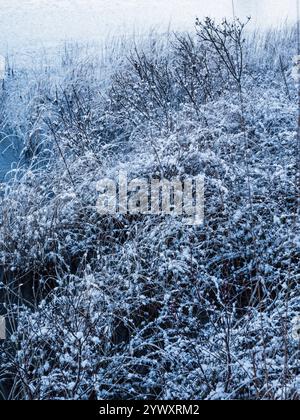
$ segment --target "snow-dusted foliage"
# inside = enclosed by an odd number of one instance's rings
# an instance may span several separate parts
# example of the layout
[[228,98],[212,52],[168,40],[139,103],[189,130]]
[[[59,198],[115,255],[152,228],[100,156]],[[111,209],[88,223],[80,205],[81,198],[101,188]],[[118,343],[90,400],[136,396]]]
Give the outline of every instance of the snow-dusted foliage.
[[[66,51],[61,65],[36,74],[32,71],[11,74],[2,93],[5,106],[1,108],[1,122],[24,141],[23,164],[9,176],[2,196],[0,238],[3,273],[0,291],[9,322],[9,337],[2,345],[0,379],[5,398],[18,399],[299,399],[299,342],[294,321],[299,315],[299,218],[297,196],[297,87],[294,80],[295,32],[259,36],[245,35],[244,24],[224,22],[218,27],[210,20],[197,24],[197,34],[176,34],[163,41],[153,37],[144,44],[133,47],[120,58],[113,54],[102,62],[77,57],[73,49],[71,61]],[[100,178],[117,176],[119,170],[127,170],[133,177],[160,176],[166,177],[205,174],[205,225],[188,227],[179,218],[168,216],[99,215],[96,210],[96,183]],[[278,39],[272,49],[270,39]]]

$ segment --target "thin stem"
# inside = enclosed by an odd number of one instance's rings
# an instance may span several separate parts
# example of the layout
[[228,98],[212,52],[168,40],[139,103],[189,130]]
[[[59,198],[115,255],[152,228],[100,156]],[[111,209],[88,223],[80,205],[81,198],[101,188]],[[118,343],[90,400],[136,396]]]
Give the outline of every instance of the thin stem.
[[[297,165],[296,169],[297,173],[296,176],[297,182],[296,180],[297,196],[297,209],[296,216],[299,221],[299,219],[300,213],[299,215],[300,207],[300,83],[298,83],[298,117],[297,138]],[[298,58],[299,60],[300,52],[300,11],[299,0],[297,0],[297,48]],[[298,72],[300,72],[300,69],[298,69]]]
[[232,0],[232,6],[233,20],[237,19],[236,18],[235,5],[235,4],[234,0]]

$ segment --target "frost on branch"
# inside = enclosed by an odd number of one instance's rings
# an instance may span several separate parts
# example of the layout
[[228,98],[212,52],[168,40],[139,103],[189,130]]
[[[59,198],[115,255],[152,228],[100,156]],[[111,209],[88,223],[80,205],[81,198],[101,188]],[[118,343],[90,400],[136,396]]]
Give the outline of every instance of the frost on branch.
[[[294,320],[299,318],[299,222],[297,218],[296,163],[297,91],[290,69],[294,48],[295,32],[288,37],[277,31],[277,49],[270,48],[270,34],[247,38],[241,22],[216,24],[210,20],[197,25],[197,34],[175,34],[166,39],[155,36],[135,46],[112,46],[110,55],[104,62],[90,53],[82,57],[82,51],[72,50],[72,60],[65,52],[61,63],[47,72],[22,71],[7,79],[6,90],[1,92],[1,130],[23,142],[22,164],[10,174],[1,197],[0,253],[3,270],[0,286],[0,294],[10,327],[8,340],[1,344],[0,369],[0,390],[8,399],[299,399],[299,347]],[[121,170],[126,170],[134,177],[172,177],[205,175],[205,222],[204,226],[188,227],[177,217],[130,215],[99,215],[96,209],[98,179],[115,177]]]

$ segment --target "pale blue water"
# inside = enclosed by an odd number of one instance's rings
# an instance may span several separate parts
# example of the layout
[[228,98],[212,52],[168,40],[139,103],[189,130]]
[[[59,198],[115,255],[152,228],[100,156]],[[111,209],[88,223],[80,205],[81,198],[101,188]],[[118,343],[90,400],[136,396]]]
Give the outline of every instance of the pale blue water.
[[8,177],[8,173],[11,169],[14,164],[18,159],[20,154],[20,144],[18,148],[18,145],[16,141],[17,140],[7,139],[3,141],[3,137],[4,133],[0,136],[1,143],[0,144],[0,183],[4,181]]
[[286,20],[294,21],[296,17],[296,0],[233,0],[182,0],[0,0],[0,50],[9,46],[20,50],[30,44],[39,43],[45,45],[50,42],[55,42],[62,39],[99,40],[111,35],[121,35],[148,30],[151,26],[165,31],[170,26],[174,29],[188,29],[193,27],[196,16],[201,17],[209,15],[219,19],[225,16],[232,16],[232,3],[234,3],[235,11],[239,17],[244,18],[248,15],[252,16],[254,25],[261,26],[268,26],[277,24]]

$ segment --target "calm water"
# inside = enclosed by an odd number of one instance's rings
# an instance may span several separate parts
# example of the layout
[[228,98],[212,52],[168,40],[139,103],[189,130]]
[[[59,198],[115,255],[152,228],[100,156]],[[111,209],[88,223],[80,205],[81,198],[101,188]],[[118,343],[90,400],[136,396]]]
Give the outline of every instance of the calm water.
[[[226,16],[232,16],[232,0],[0,0],[0,50],[7,47],[20,49],[38,42],[44,44],[68,38],[84,40],[101,39],[109,35],[132,33],[134,31],[139,32],[155,27],[161,30],[166,30],[169,24],[173,29],[180,28],[186,29],[192,28],[196,16],[201,17],[209,15],[218,18]],[[248,15],[253,16],[253,25],[264,26],[270,26],[286,20],[295,20],[296,14],[296,0],[234,0],[236,14],[242,18]]]
[[[10,54],[14,56],[15,62],[25,57],[30,59],[37,49],[50,47],[63,40],[101,41],[111,36],[146,32],[153,28],[159,31],[165,31],[169,29],[193,29],[195,17],[211,16],[219,19],[226,16],[232,17],[233,13],[232,0],[0,0],[0,55]],[[241,18],[252,15],[252,25],[263,28],[296,20],[296,0],[234,0],[235,14]],[[0,143],[0,181],[16,158],[16,154],[9,149],[6,141],[4,145]]]
[[1,141],[0,148],[0,183],[2,183],[5,179],[7,177],[7,173],[11,170],[12,166],[18,159],[19,153],[20,155],[20,151],[17,147],[17,150],[13,145],[12,141],[7,139],[8,140]]

